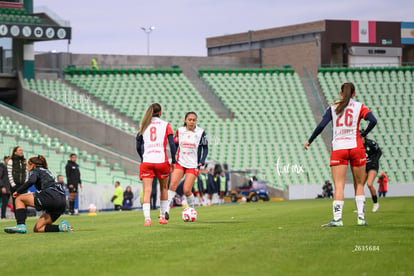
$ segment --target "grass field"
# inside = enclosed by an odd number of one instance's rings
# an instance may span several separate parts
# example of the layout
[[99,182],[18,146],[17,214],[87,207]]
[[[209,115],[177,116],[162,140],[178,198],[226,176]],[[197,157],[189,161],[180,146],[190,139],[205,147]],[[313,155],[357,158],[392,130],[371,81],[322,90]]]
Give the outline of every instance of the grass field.
[[[414,198],[381,198],[379,213],[367,212],[368,227],[357,227],[354,200],[346,200],[344,208],[344,228],[320,228],[321,224],[332,220],[332,200],[307,200],[234,204],[197,208],[199,216],[195,223],[183,223],[180,218],[181,208],[172,210],[169,225],[159,225],[157,221],[158,211],[152,212],[153,226],[144,228],[142,211],[98,213],[94,218],[86,215],[64,217],[76,231],[72,233],[61,233],[35,234],[31,230],[36,220],[32,217],[27,222],[29,231],[26,235],[0,233],[0,275],[237,275],[328,275],[414,275]],[[15,220],[2,220],[0,224],[1,228],[15,225]],[[366,208],[371,211],[372,201],[368,199]]]

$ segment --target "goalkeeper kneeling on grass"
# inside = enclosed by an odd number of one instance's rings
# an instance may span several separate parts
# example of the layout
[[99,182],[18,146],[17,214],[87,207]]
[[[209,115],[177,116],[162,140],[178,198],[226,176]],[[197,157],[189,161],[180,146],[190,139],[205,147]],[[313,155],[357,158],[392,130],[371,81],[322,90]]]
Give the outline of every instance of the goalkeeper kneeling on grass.
[[[56,182],[55,178],[49,170],[45,157],[38,155],[40,156],[30,158],[28,162],[27,168],[29,176],[27,181],[13,192],[16,207],[15,214],[17,225],[13,227],[7,227],[3,230],[8,233],[26,233],[26,207],[28,206],[35,207],[37,211],[45,211],[40,217],[34,227],[34,232],[71,232],[72,230],[70,226],[66,221],[62,220],[60,224],[51,224],[55,221],[65,212],[66,205],[65,192],[63,187],[60,183]],[[38,191],[33,193],[19,194],[31,186],[34,185]]]

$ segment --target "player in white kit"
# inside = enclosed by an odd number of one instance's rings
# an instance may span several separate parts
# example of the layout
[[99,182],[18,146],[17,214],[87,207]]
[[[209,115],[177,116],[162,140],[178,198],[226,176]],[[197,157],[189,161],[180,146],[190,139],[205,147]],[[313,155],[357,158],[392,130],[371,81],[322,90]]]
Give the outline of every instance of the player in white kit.
[[205,131],[196,125],[197,121],[197,116],[195,112],[188,112],[185,116],[185,122],[183,127],[178,128],[174,137],[177,148],[176,158],[177,162],[171,177],[170,187],[168,191],[168,201],[169,203],[164,218],[169,219],[169,210],[171,202],[175,195],[175,192],[180,181],[185,174],[185,179],[183,189],[184,194],[187,200],[188,206],[194,208],[194,197],[192,190],[195,181],[199,173],[200,166],[204,166],[208,153],[208,143]]
[[168,202],[168,180],[171,168],[167,154],[167,141],[169,142],[173,165],[175,162],[175,155],[176,149],[174,141],[172,128],[169,123],[160,119],[161,115],[161,106],[157,103],[153,103],[147,110],[141,122],[139,130],[136,139],[136,149],[142,161],[140,165],[140,178],[143,184],[143,202],[142,206],[145,219],[144,226],[151,226],[150,209],[150,200],[153,178],[157,177],[160,184],[160,211],[159,224],[165,224],[169,223],[164,216]]
[[[333,206],[333,213],[334,219],[328,223],[321,226],[328,227],[343,226],[342,217],[342,211],[344,203],[344,191],[348,162],[350,162],[354,183],[356,205],[358,214],[357,225],[365,226],[367,224],[365,220],[364,209],[365,199],[364,190],[366,158],[365,149],[361,137],[365,137],[375,126],[377,122],[375,117],[368,108],[361,103],[353,100],[355,93],[355,86],[351,83],[344,83],[341,87],[341,98],[329,107],[323,116],[322,120],[316,128],[311,136],[305,144],[303,148],[307,149],[312,142],[322,131],[331,120],[333,124],[333,133],[332,148],[330,165],[335,188]],[[362,118],[370,122],[367,128],[360,135],[359,128],[359,123]]]

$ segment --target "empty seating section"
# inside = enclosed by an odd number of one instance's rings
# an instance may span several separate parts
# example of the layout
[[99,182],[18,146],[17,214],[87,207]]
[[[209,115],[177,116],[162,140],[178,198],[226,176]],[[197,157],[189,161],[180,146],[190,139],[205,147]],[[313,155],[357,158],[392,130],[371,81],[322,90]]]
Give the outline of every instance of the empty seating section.
[[0,7],[0,22],[3,23],[8,23],[29,24],[41,24],[42,20],[38,16],[34,15],[29,15],[25,9],[12,8],[8,8]]
[[66,80],[79,87],[87,91],[92,95],[98,98],[133,120],[139,124],[146,110],[151,103],[157,102],[161,104],[163,108],[163,112],[162,116],[171,123],[174,130],[183,124],[185,113],[189,111],[195,111],[198,115],[199,119],[198,124],[206,129],[208,123],[219,121],[218,117],[208,105],[187,78],[182,74],[180,69],[171,68],[169,69],[140,69],[108,70],[104,69],[92,71],[81,69],[72,70],[66,74]]
[[[339,97],[339,91],[340,87],[343,82],[353,82],[356,87],[356,100],[360,101],[366,105],[374,114],[378,119],[377,127],[372,131],[369,137],[377,141],[382,149],[383,153],[380,163],[380,170],[386,172],[392,183],[410,183],[414,182],[414,145],[412,144],[414,140],[414,124],[412,119],[414,115],[414,67],[405,67],[363,68],[321,68],[318,74],[318,80],[328,103],[331,103]],[[362,126],[366,126],[365,122]]]
[[304,142],[312,132],[316,124],[304,92],[299,76],[290,69],[219,69],[215,70],[207,69],[200,69],[200,74],[205,81],[214,91],[228,108],[235,114],[236,118],[232,121],[217,122],[211,129],[217,139],[217,159],[226,161],[235,169],[258,169],[264,172],[266,180],[280,187],[293,184],[322,183],[329,175],[329,155],[326,147],[321,139],[316,140],[311,152],[305,152],[302,146]]
[[74,153],[78,155],[78,161],[81,171],[82,182],[86,184],[113,184],[116,179],[130,184],[135,184],[138,180],[137,176],[128,175],[116,165],[108,165],[105,157],[83,151],[76,147],[59,141],[59,139],[40,134],[39,131],[32,129],[28,126],[21,125],[19,122],[11,120],[9,117],[0,115],[0,152],[2,156],[7,155],[11,155],[13,147],[17,145],[21,146],[24,152],[26,158],[39,155],[44,155],[47,160],[49,168],[55,175],[62,174],[65,178],[65,167],[70,153]]
[[[182,73],[180,68],[151,69],[147,68],[135,69],[102,69],[98,70],[69,68],[65,72],[65,79],[103,101],[125,115],[138,123],[151,102],[159,102],[163,107],[163,117],[170,122],[174,130],[183,124],[185,112],[194,111],[198,114],[198,124],[206,130],[209,140],[209,159],[229,164],[230,167],[237,170],[258,169],[265,174],[259,176],[281,189],[291,184],[322,183],[329,175],[328,152],[321,139],[315,142],[315,146],[312,152],[304,152],[302,145],[316,124],[307,101],[298,75],[293,73],[293,69],[260,69],[200,70],[200,74],[207,84],[211,86],[224,103],[237,116],[234,120],[221,120]],[[279,171],[277,166],[279,159]]]
[[124,121],[112,112],[109,111],[97,104],[89,97],[78,92],[67,85],[59,81],[45,80],[25,79],[24,81],[26,86],[31,90],[73,109],[84,113],[96,119],[130,133],[135,133],[135,128]]

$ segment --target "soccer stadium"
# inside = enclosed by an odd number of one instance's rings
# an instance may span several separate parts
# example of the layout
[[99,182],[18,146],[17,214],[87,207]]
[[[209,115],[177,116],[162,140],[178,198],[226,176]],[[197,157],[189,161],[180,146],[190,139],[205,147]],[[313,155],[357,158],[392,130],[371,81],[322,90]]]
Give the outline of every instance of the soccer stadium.
[[[277,274],[412,275],[413,220],[414,172],[414,22],[339,20],[325,20],[205,38],[207,53],[205,57],[97,54],[62,52],[35,53],[33,44],[59,40],[70,40],[77,30],[70,25],[70,18],[62,19],[50,10],[34,10],[34,0],[1,1],[0,6],[0,36],[1,46],[0,81],[0,149],[3,156],[9,156],[17,145],[23,149],[25,158],[42,155],[46,158],[50,172],[55,176],[63,175],[66,183],[65,167],[71,154],[77,154],[82,186],[75,201],[76,216],[62,215],[72,225],[74,233],[35,234],[29,229],[26,235],[0,234],[4,250],[0,255],[0,275],[75,275],[162,275],[171,274],[192,275]],[[197,122],[206,132],[209,147],[205,168],[227,165],[229,178],[223,206],[215,196],[211,207],[197,207],[198,219],[193,223],[182,222],[180,205],[173,209],[168,225],[153,224],[150,229],[144,228],[140,195],[143,185],[139,177],[141,160],[136,151],[136,136],[143,115],[152,103],[162,104],[162,118],[169,122],[174,132],[183,125],[185,115],[189,110],[197,113]],[[330,123],[306,152],[303,146],[321,120],[326,109],[338,99],[341,85],[351,81],[355,86],[355,100],[364,103],[376,117],[377,124],[369,135],[383,150],[378,174],[384,172],[389,179],[387,197],[379,198],[381,206],[378,212],[372,213],[371,193],[365,185],[366,207],[368,227],[357,227],[355,223],[354,179],[350,169],[346,172],[344,219],[344,228],[328,229],[319,227],[331,216],[332,200],[316,200],[325,181],[333,181],[329,164],[332,148],[332,128]],[[111,200],[116,180],[120,182],[123,189],[130,186],[134,194],[132,211],[114,212]],[[251,193],[234,196],[236,191],[250,184],[253,178],[266,185],[266,197]],[[15,223],[13,207],[8,206],[6,219],[0,221],[1,229]],[[35,224],[37,218],[28,217],[28,229]],[[96,208],[97,216],[91,216],[91,204]],[[361,120],[361,128],[367,128],[368,122]],[[156,211],[151,211],[153,218],[159,215]]]

